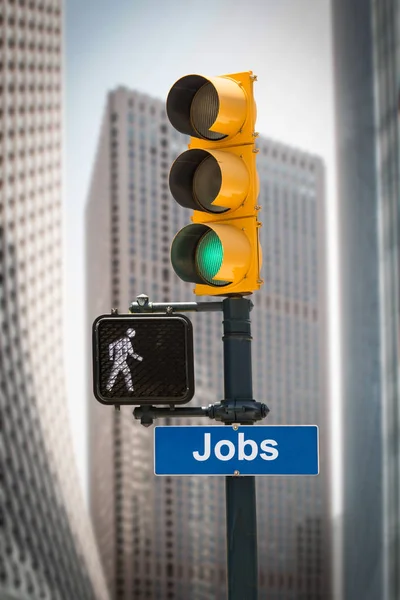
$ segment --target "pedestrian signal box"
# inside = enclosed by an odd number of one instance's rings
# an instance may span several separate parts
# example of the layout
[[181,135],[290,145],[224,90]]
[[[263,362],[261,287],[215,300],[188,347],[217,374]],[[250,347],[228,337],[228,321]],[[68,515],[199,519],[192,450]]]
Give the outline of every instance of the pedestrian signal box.
[[93,388],[96,399],[103,404],[143,405],[148,404],[183,404],[189,402],[194,394],[193,339],[192,322],[184,315],[148,315],[119,316],[101,315],[93,322]]

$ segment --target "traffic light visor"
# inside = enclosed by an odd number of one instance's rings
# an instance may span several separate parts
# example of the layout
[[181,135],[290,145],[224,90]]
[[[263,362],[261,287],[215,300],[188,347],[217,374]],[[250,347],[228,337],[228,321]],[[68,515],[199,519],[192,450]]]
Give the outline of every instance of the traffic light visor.
[[246,119],[247,103],[246,95],[239,83],[227,77],[218,77],[208,78],[198,75],[188,75],[178,80],[170,90],[167,100],[167,115],[173,127],[182,133],[201,139],[213,141],[219,141],[238,132]]
[[171,260],[174,270],[182,280],[200,284],[207,284],[220,287],[239,281],[246,275],[250,264],[251,256],[251,245],[245,233],[231,225],[213,224],[204,225],[199,223],[186,226],[174,238],[171,249]]
[[172,166],[170,173],[169,183],[172,195],[178,203],[185,207],[210,213],[222,213],[228,210],[235,210],[245,199],[248,193],[250,184],[249,172],[243,159],[236,155],[222,150],[210,151],[199,149],[192,149],[185,152],[178,157]]

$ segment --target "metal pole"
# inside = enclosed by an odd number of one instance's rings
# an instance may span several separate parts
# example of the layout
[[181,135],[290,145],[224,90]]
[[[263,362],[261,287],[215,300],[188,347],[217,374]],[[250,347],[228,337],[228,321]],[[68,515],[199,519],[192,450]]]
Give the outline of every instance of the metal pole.
[[[258,590],[257,541],[256,506],[255,476],[226,476],[227,543],[228,593],[228,600],[257,600]],[[253,401],[252,378],[250,310],[252,306],[251,301],[242,297],[224,298],[223,305],[224,322],[223,320],[224,370],[225,398],[224,403],[232,407],[236,405],[236,401],[244,400]]]

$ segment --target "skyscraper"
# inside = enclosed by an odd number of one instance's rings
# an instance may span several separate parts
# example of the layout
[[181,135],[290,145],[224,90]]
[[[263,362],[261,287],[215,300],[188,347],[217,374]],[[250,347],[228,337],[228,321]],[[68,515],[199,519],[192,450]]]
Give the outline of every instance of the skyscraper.
[[336,95],[338,189],[340,224],[342,343],[343,393],[344,411],[343,428],[344,484],[343,507],[343,546],[342,559],[344,599],[357,598],[390,600],[400,597],[400,519],[399,482],[400,472],[399,353],[399,134],[398,126],[400,6],[398,0],[389,0],[384,2],[335,0],[333,4],[333,21]]
[[[313,479],[266,478],[258,482],[258,532],[261,595],[268,590],[268,598],[329,598],[329,559],[326,437],[325,346],[323,231],[324,184],[322,163],[318,158],[271,141],[260,138],[258,162],[261,184],[263,266],[264,288],[254,296],[253,325],[253,354],[255,398],[271,406],[270,423],[318,423],[321,427],[321,474]],[[89,381],[91,508],[100,549],[114,598],[223,599],[226,593],[225,488],[223,478],[155,478],[152,465],[152,432],[132,420],[131,409],[122,406],[120,413],[95,402]],[[186,139],[169,125],[163,102],[124,88],[119,88],[108,95],[90,189],[86,215],[88,328],[95,317],[114,308],[126,313],[131,300],[144,291],[154,301],[188,301],[193,287],[179,280],[170,266],[169,251],[173,235],[189,221],[190,213],[174,202],[169,193],[168,174],[173,160],[185,149]],[[195,344],[196,394],[193,404],[207,405],[223,398],[222,326],[220,314],[193,314]],[[185,419],[175,419],[170,424],[189,424]]]
[[60,0],[26,1],[8,1],[0,3],[0,398],[3,426],[0,436],[2,455],[0,542],[0,598],[62,600],[107,599],[108,595],[91,527],[81,494],[69,430],[63,369],[61,227],[61,104],[62,4]]
[[265,401],[272,411],[266,420],[271,424],[296,424],[317,423],[320,429],[321,468],[319,478],[258,478],[258,495],[259,550],[261,585],[272,599],[290,598],[305,599],[330,598],[330,537],[328,497],[329,469],[327,453],[328,439],[327,359],[325,277],[324,169],[321,159],[264,138],[259,141],[258,169],[260,176],[260,202],[262,209],[261,245],[263,250],[263,288],[254,295],[253,356],[254,389],[257,399]]

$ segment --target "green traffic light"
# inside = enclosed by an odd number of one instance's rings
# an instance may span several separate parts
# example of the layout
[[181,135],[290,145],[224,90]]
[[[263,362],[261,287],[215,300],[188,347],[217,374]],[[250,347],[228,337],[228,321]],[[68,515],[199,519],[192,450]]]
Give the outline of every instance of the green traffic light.
[[196,250],[196,267],[200,276],[208,283],[217,286],[223,286],[228,284],[231,282],[215,280],[214,278],[220,269],[223,261],[223,247],[220,239],[216,233],[212,230],[210,230],[204,234],[199,243]]

